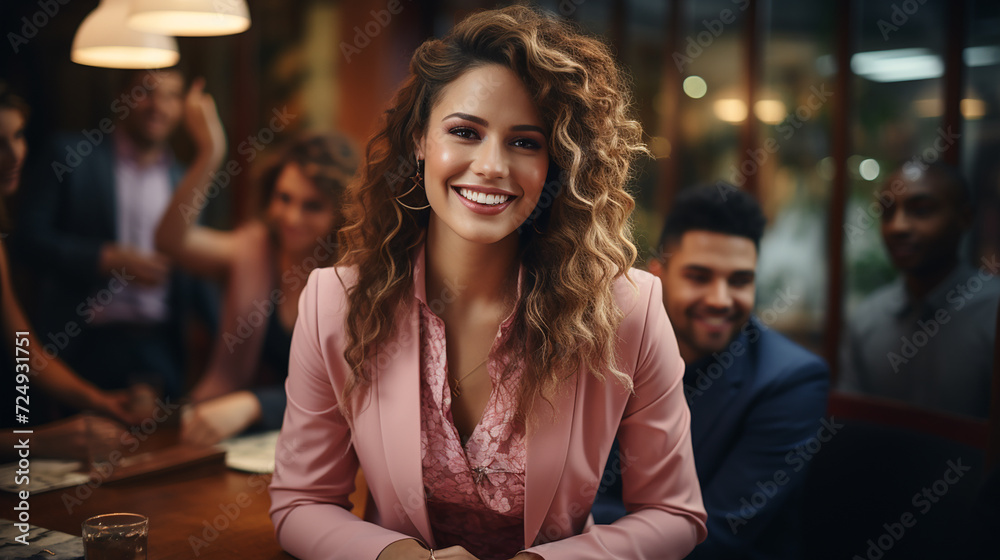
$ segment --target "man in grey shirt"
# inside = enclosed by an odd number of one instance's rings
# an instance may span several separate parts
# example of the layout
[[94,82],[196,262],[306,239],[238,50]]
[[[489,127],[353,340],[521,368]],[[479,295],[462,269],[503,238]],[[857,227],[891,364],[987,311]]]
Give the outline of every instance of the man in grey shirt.
[[965,182],[953,168],[939,163],[908,162],[890,176],[877,196],[884,210],[880,229],[893,264],[900,273],[896,280],[872,293],[852,315],[842,349],[840,389],[903,401],[913,405],[950,413],[984,418],[988,416],[996,308],[1000,294],[1000,280],[994,279],[1000,264],[995,254],[981,259],[976,268],[960,261],[958,247],[963,233],[972,222],[973,212]]

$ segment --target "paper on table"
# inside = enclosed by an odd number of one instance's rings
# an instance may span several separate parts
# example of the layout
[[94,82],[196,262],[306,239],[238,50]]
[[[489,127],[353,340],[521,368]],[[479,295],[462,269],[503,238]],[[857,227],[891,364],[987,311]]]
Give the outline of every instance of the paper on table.
[[89,479],[89,473],[79,472],[83,466],[79,461],[33,459],[31,463],[29,484],[15,485],[18,467],[17,463],[9,463],[0,465],[0,490],[15,493],[21,490],[27,490],[34,494],[86,483]]
[[226,464],[229,468],[246,472],[263,474],[274,472],[277,440],[280,430],[272,431],[232,438],[218,444],[226,450]]
[[82,560],[84,556],[84,550],[82,539],[76,536],[31,525],[27,537],[28,543],[27,547],[14,539],[22,534],[13,521],[6,519],[0,519],[0,558],[7,560],[33,560],[37,559],[62,560]]

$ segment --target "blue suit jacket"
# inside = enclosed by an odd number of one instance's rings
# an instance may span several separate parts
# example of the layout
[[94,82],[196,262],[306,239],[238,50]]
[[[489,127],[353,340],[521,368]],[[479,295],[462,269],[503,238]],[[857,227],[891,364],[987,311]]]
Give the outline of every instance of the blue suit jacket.
[[[82,134],[61,134],[55,138],[45,156],[38,159],[22,188],[21,200],[11,247],[16,259],[30,267],[35,278],[38,304],[29,308],[32,320],[45,342],[50,342],[45,333],[61,333],[71,322],[87,333],[90,317],[80,309],[99,290],[108,288],[110,280],[99,273],[98,266],[101,245],[117,240],[116,201],[113,135],[105,135],[96,146]],[[166,327],[169,343],[168,350],[178,357],[184,354],[184,326],[189,311],[196,310],[210,328],[215,328],[217,298],[208,286],[176,271],[171,273],[168,303],[170,314]],[[185,170],[175,161],[170,162],[170,184],[177,186]],[[59,356],[72,360],[73,351],[80,343],[74,339]],[[68,148],[85,155],[76,160],[67,156]],[[174,394],[181,388],[168,382],[165,390]]]
[[[708,515],[708,539],[694,549],[689,558],[791,559],[799,557],[799,510],[801,489],[811,454],[822,442],[810,440],[820,435],[828,397],[829,371],[823,360],[752,318],[725,351],[686,366],[685,392],[692,414],[691,432],[697,470]],[[620,477],[606,470],[604,481],[610,483],[599,492],[593,511],[597,523],[609,523],[626,513],[620,499]],[[619,462],[615,449],[607,465],[610,470]]]

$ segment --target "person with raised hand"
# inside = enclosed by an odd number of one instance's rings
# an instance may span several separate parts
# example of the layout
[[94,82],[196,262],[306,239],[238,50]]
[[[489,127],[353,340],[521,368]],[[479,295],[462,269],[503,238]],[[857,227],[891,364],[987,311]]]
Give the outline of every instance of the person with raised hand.
[[265,205],[260,216],[228,232],[201,225],[195,219],[202,209],[215,172],[226,153],[225,136],[212,97],[204,92],[205,81],[196,79],[185,101],[185,124],[198,152],[169,204],[156,231],[156,247],[189,273],[202,277],[220,279],[226,285],[219,330],[207,369],[190,394],[194,405],[185,411],[182,422],[182,440],[207,446],[252,428],[279,429],[285,408],[284,380],[287,375],[292,328],[297,316],[297,302],[307,274],[315,267],[333,264],[337,260],[336,231],[343,221],[340,208],[344,190],[356,172],[358,155],[348,138],[336,133],[310,134],[292,141],[262,175]]

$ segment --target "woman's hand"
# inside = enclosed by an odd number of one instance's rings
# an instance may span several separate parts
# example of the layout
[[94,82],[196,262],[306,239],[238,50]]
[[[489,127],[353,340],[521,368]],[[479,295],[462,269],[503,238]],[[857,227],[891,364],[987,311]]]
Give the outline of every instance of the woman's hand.
[[[432,552],[414,539],[404,539],[395,542],[386,547],[377,558],[377,560],[429,560]],[[433,552],[435,560],[479,560],[460,545],[443,549],[435,549]]]
[[224,157],[226,150],[226,138],[213,97],[208,94],[204,93],[205,82],[204,78],[197,78],[193,82],[189,91],[185,98],[184,117],[185,126],[196,146],[200,155],[211,158],[215,162],[219,162]]
[[108,392],[98,390],[95,394],[90,397],[87,408],[101,414],[122,422],[127,425],[137,425],[143,421],[146,417],[137,411],[132,409],[131,405],[132,397],[130,391],[122,391]]
[[436,560],[477,560],[479,559],[460,546],[451,547],[434,551],[434,556]]
[[430,556],[430,551],[414,539],[403,539],[392,543],[382,550],[376,560],[427,560]]
[[212,445],[240,433],[260,418],[261,411],[260,404],[255,395],[247,390],[232,393],[194,405],[182,412],[182,421],[181,438],[183,442],[195,445]]

